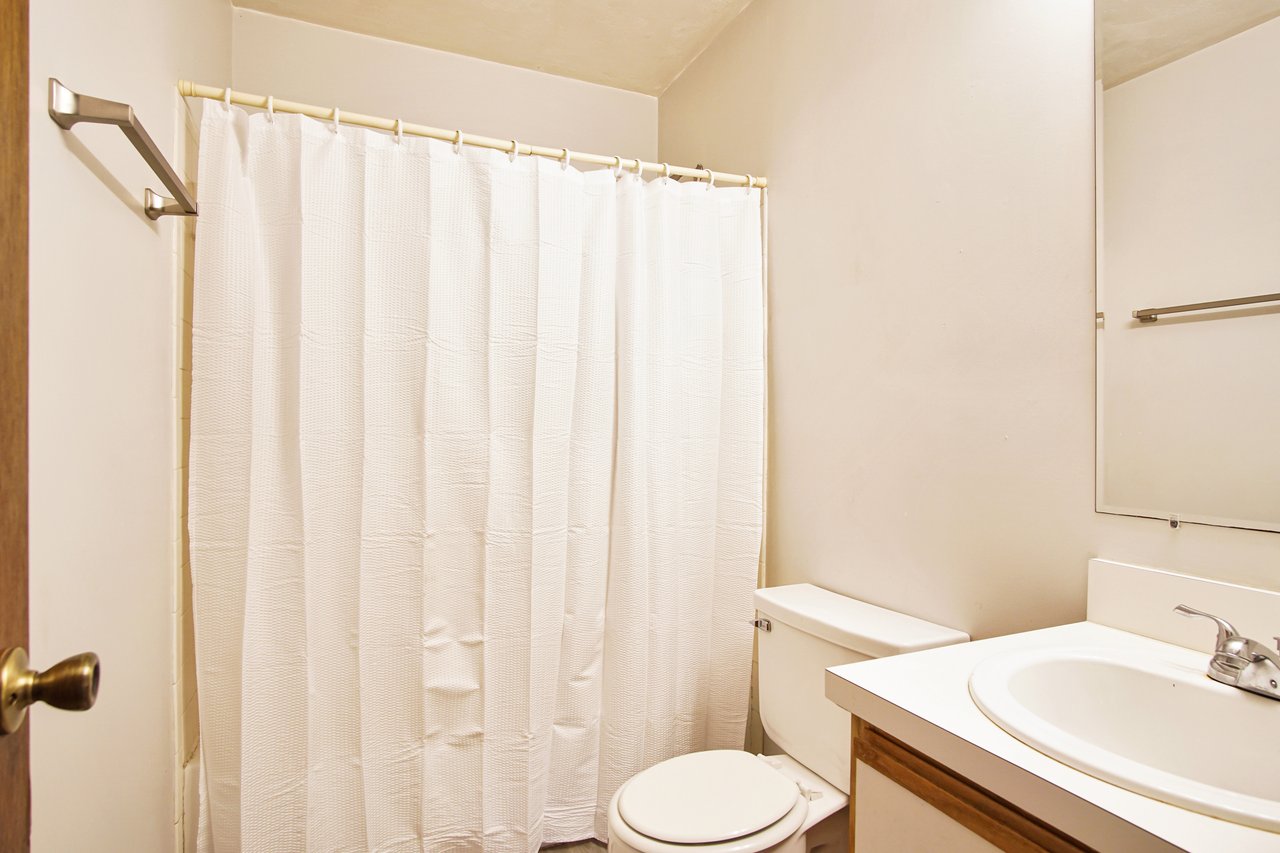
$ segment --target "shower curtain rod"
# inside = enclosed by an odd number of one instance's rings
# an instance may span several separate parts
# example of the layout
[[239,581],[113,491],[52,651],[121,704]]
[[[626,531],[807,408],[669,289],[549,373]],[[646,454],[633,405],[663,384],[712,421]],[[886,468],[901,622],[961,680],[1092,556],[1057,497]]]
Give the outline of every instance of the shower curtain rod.
[[343,111],[336,107],[322,107],[180,80],[177,87],[182,96],[222,100],[241,106],[298,114],[339,123],[457,143],[507,152],[537,156],[616,167],[635,173],[656,172],[662,175],[709,179],[714,183],[736,184],[762,188],[767,186],[767,178],[642,161],[637,158],[627,158],[571,151],[566,148],[551,148],[520,143],[513,139],[502,139],[447,130],[419,124]]

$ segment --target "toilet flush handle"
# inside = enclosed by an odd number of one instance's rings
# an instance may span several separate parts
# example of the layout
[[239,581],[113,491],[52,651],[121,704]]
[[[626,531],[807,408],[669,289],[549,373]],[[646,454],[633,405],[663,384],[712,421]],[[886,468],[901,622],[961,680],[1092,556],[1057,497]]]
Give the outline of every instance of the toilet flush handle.
[[762,618],[757,618],[752,620],[752,624],[758,629],[764,632],[771,632],[771,623],[768,619]]

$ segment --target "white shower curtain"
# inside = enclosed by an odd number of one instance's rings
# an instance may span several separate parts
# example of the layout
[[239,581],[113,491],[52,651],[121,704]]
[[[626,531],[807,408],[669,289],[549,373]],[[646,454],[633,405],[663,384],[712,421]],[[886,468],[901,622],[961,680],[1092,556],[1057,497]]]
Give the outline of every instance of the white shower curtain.
[[387,135],[278,113],[274,118],[210,103],[201,126],[190,467],[190,529],[203,768],[200,843],[201,851],[528,851],[542,844],[605,836],[608,799],[631,774],[667,757],[702,748],[741,748],[748,705],[752,603],[761,535],[764,404],[760,191],[579,171],[551,161]]

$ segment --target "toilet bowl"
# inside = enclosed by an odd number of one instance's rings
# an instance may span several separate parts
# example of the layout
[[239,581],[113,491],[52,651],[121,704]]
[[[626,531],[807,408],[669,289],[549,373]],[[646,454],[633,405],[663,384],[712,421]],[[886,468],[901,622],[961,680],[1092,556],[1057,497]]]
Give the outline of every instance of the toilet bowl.
[[766,732],[785,754],[757,755],[737,750],[710,750],[674,757],[636,774],[619,788],[608,807],[609,850],[613,853],[827,853],[847,850],[850,767],[850,716],[825,698],[825,669],[846,663],[967,641],[966,634],[804,584],[758,590],[756,594],[761,718]]

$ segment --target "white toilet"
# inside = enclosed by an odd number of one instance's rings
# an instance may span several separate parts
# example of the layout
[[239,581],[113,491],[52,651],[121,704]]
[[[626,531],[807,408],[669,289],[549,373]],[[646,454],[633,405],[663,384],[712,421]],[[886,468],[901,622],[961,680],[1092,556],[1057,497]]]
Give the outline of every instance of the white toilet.
[[825,698],[825,669],[836,665],[967,641],[967,634],[854,600],[805,583],[757,590],[760,709],[765,732],[786,754],[762,757],[738,750],[705,751],[672,758],[641,772],[622,785],[610,802],[609,849],[613,853],[727,853],[847,851],[850,768],[850,716]]

